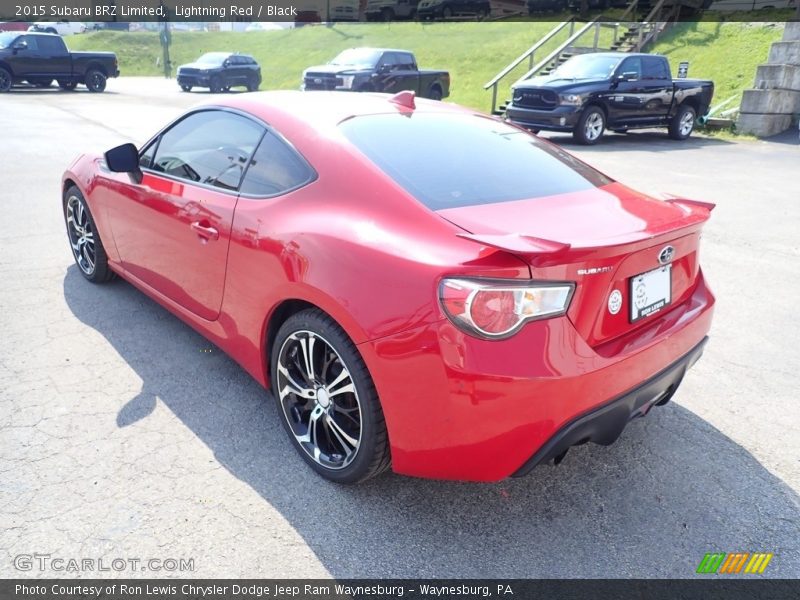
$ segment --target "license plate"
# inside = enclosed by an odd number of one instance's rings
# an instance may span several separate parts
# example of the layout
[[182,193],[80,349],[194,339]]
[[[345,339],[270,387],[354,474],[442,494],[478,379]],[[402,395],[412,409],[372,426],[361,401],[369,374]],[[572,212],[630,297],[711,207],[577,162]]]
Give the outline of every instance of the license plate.
[[630,281],[630,304],[631,308],[630,321],[634,322],[658,312],[671,303],[671,263],[651,271],[632,277]]

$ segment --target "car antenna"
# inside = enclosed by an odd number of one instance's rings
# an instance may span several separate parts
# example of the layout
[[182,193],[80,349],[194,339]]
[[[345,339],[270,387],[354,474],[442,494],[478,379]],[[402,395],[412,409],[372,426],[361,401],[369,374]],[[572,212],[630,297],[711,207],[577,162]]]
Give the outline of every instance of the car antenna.
[[415,92],[406,90],[407,91],[402,91],[395,94],[389,98],[389,102],[414,110],[416,108],[415,101]]

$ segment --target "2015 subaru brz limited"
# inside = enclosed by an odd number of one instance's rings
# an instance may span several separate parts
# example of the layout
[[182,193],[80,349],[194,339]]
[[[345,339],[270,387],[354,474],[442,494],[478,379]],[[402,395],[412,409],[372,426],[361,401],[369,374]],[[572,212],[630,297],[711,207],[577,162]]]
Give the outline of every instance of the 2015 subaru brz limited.
[[713,205],[685,199],[657,200],[637,192],[594,170],[558,147],[499,120],[453,105],[417,99],[408,91],[396,95],[280,92],[239,95],[190,110],[138,149],[128,143],[99,156],[81,155],[63,175],[63,210],[74,259],[86,280],[102,284],[117,274],[166,307],[230,355],[272,393],[292,444],[314,471],[337,483],[357,483],[391,468],[398,473],[433,478],[491,481],[524,474],[539,463],[560,459],[571,446],[589,441],[610,445],[630,420],[669,400],[703,349],[715,304],[698,263],[700,233]]

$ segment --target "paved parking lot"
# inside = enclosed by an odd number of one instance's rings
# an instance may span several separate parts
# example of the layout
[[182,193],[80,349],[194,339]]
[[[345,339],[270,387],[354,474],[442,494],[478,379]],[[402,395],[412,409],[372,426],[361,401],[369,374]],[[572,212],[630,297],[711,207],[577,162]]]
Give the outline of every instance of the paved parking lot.
[[718,203],[704,237],[703,266],[719,301],[710,345],[672,403],[633,423],[614,447],[588,445],[572,450],[559,467],[543,466],[526,478],[485,485],[425,481],[389,475],[359,487],[337,487],[313,475],[290,446],[269,396],[242,370],[178,320],[123,281],[100,287],[85,283],[73,264],[60,215],[60,174],[72,158],[82,151],[101,151],[125,141],[141,142],[185,107],[210,95],[180,93],[173,81],[131,78],[111,81],[106,95],[50,90],[15,91],[0,98],[1,250],[0,454],[0,577],[42,574],[15,570],[14,556],[44,552],[62,558],[194,558],[194,576],[389,577],[691,577],[705,551],[774,551],[767,576],[800,577],[800,405],[798,401],[800,264],[800,145],[693,138],[685,143],[669,141],[661,131],[611,136],[596,148],[575,147],[568,138],[553,136],[582,158],[621,181],[648,192],[666,192]]

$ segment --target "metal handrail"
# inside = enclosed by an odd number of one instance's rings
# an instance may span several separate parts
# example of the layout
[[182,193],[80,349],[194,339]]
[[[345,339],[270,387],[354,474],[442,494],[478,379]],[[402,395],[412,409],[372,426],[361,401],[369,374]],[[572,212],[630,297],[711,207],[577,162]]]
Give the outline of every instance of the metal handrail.
[[628,20],[629,14],[634,13],[638,7],[639,0],[634,0],[636,1],[632,2],[619,18],[620,21],[624,21]]
[[594,19],[579,30],[553,51],[544,59],[538,63],[520,78],[512,84],[512,87],[532,76],[532,75],[546,66],[556,58],[567,48],[591,28],[596,26],[598,19]]
[[572,20],[560,23],[557,27],[552,30],[543,38],[512,62],[499,73],[490,81],[483,86],[485,90],[496,84],[509,73],[543,45],[551,39],[565,27],[574,19],[570,19]]

